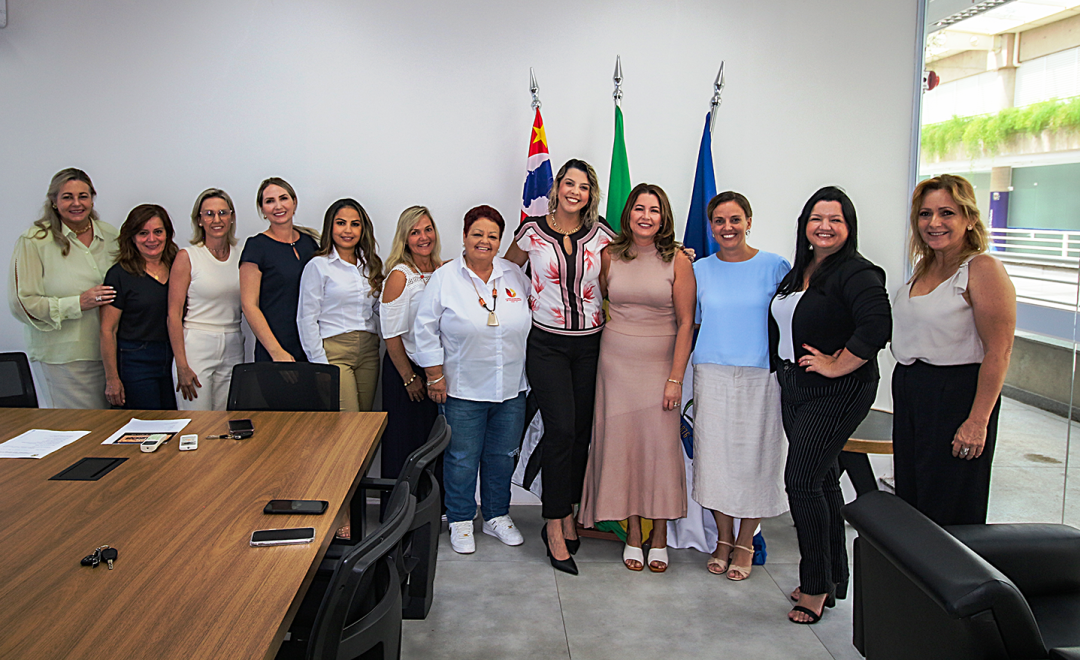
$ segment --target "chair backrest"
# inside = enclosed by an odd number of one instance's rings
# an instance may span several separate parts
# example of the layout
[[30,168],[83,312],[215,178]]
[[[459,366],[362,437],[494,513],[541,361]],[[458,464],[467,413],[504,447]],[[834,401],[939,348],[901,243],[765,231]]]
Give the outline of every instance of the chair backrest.
[[[307,648],[307,658],[334,659],[355,658],[379,644],[394,645],[400,641],[401,609],[400,545],[411,524],[415,508],[415,500],[404,483],[398,483],[393,490],[385,519],[379,528],[355,546],[337,565],[315,619],[310,642]],[[388,652],[387,657],[398,657]]]
[[421,481],[421,475],[437,458],[446,448],[449,444],[451,436],[451,429],[447,423],[445,416],[441,414],[437,416],[429,435],[428,440],[409,455],[398,476],[398,483],[408,482],[410,491],[414,496],[418,495],[417,490]]
[[32,375],[26,354],[21,352],[11,352],[9,353],[0,353],[0,407],[21,408],[38,408],[38,401]]
[[257,362],[234,365],[226,410],[233,411],[340,411],[340,372],[337,366],[302,362]]

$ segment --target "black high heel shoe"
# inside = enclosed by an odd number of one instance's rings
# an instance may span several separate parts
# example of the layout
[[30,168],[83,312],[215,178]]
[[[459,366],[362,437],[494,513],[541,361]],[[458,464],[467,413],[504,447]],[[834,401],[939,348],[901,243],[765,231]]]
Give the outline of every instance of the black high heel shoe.
[[544,543],[550,563],[555,569],[572,575],[578,575],[578,569],[572,555],[564,560],[559,560],[554,557],[548,544],[548,537],[545,524],[541,530],[541,537]]
[[571,555],[576,555],[581,546],[581,542],[580,537],[576,539],[564,539],[567,549]]

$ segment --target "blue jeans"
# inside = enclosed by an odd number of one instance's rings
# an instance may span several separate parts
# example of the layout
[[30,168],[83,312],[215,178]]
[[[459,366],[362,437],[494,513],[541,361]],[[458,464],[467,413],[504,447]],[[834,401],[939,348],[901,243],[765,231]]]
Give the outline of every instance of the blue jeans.
[[117,339],[117,356],[119,377],[124,387],[125,401],[124,409],[159,410],[175,410],[177,407],[171,367],[173,357],[170,342],[166,341],[152,341],[146,342]]
[[448,397],[442,409],[451,428],[451,440],[444,457],[444,481],[447,518],[449,522],[472,521],[476,514],[475,497],[478,467],[480,475],[481,515],[486,520],[508,514],[510,501],[510,482],[519,450],[525,415],[525,392],[520,392],[517,397],[498,403],[465,400]]

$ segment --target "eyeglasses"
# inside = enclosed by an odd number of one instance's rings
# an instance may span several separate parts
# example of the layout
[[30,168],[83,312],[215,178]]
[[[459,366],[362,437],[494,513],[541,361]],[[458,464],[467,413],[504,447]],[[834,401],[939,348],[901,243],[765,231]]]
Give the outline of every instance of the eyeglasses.
[[200,215],[208,220],[213,219],[215,215],[223,219],[230,217],[234,211],[227,209],[223,209],[217,211],[211,210],[201,211]]

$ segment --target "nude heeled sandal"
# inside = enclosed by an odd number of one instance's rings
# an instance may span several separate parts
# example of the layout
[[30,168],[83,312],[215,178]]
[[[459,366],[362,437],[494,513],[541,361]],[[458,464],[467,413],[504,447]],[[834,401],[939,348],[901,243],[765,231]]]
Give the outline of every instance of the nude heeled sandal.
[[[706,568],[711,574],[718,575],[724,575],[727,571],[730,561],[731,550],[729,550],[724,560],[718,557],[710,556],[707,562]],[[733,550],[734,547],[732,543],[717,541],[717,547],[726,546]]]
[[[729,580],[736,581],[741,581],[748,578],[752,569],[752,563],[749,565],[744,566],[736,565],[730,565],[727,576]],[[749,552],[751,555],[751,563],[752,561],[754,551],[752,547],[748,547],[737,545],[733,548],[743,550]]]

